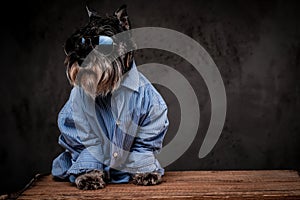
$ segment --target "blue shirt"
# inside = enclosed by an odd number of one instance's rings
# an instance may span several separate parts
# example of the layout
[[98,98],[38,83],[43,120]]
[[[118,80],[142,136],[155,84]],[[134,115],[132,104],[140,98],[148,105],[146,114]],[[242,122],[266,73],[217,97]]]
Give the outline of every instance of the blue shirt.
[[58,126],[61,133],[58,143],[66,150],[54,159],[52,166],[52,176],[63,179],[69,178],[71,182],[75,181],[76,176],[94,169],[104,170],[110,182],[117,183],[124,183],[130,180],[131,174],[156,171],[163,175],[164,171],[155,156],[159,152],[162,147],[162,142],[169,124],[167,116],[167,106],[163,99],[153,86],[142,74],[138,72],[134,62],[132,69],[124,75],[119,88],[111,94],[105,97],[98,96],[94,99],[87,95],[82,88],[74,86],[72,90],[69,99],[60,112],[58,116]]

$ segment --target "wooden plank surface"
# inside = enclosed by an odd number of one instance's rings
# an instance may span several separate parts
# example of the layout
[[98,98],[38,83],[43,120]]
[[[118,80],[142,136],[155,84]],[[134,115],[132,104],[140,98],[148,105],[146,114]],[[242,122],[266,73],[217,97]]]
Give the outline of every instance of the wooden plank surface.
[[50,199],[242,199],[300,199],[300,177],[296,171],[284,170],[262,170],[258,171],[199,171],[167,172],[165,176],[162,184],[155,186],[137,186],[133,184],[108,184],[105,189],[90,191],[85,191],[79,190],[74,186],[67,182],[57,182],[53,180],[51,176],[42,177],[37,181],[18,198],[19,200]]

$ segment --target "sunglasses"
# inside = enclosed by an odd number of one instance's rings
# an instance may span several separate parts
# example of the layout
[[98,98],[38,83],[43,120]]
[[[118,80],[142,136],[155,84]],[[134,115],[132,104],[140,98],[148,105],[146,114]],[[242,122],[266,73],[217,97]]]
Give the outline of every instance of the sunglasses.
[[102,35],[98,35],[100,36],[88,37],[89,36],[79,38],[79,39],[74,45],[74,42],[68,39],[64,47],[64,51],[67,56],[71,56],[72,54],[76,53],[74,49],[79,49],[79,51],[83,51],[88,52],[92,50],[93,49],[95,49],[101,53],[106,56],[110,55],[113,51],[116,45],[111,37]]

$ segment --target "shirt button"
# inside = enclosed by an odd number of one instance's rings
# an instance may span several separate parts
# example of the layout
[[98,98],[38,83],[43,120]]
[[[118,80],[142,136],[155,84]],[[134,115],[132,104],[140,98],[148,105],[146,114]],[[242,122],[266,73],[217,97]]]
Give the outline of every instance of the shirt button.
[[115,122],[117,123],[116,124],[119,126],[121,123],[119,120]]
[[115,153],[114,151],[113,156],[115,159],[118,155],[118,153],[116,152]]

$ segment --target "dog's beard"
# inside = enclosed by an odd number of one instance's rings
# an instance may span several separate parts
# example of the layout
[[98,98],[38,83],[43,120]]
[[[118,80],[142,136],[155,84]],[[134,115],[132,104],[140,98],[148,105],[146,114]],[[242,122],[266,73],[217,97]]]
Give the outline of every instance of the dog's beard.
[[70,82],[72,85],[82,87],[86,93],[93,98],[95,98],[98,96],[105,96],[109,93],[113,92],[119,87],[122,76],[122,65],[117,58],[113,62],[108,58],[104,56],[96,50],[93,50],[87,57],[79,67],[78,62],[74,62],[67,73],[69,77]]

